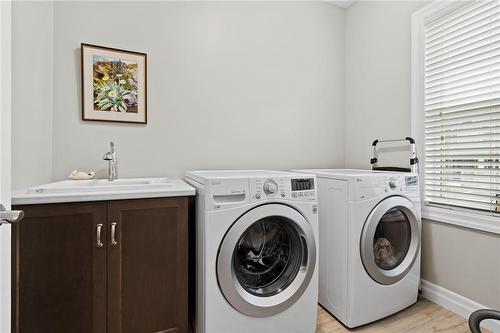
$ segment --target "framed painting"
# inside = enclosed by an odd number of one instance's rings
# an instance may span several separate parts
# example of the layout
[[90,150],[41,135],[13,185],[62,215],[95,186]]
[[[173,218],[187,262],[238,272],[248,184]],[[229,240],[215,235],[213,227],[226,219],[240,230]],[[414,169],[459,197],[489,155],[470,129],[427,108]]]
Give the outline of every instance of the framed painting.
[[92,121],[103,121],[147,124],[147,55],[143,53],[99,46],[81,43],[82,101],[82,119]]

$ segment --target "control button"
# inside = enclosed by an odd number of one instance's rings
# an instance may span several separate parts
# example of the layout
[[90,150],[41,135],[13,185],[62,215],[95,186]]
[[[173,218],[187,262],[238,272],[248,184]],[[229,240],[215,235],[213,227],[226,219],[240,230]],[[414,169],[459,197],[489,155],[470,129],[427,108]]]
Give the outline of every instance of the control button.
[[299,192],[298,195],[300,197],[304,196],[303,195],[303,192]]
[[285,198],[286,195],[285,192],[282,192],[281,195],[281,197]]
[[314,190],[313,192],[312,190],[310,193],[311,196],[314,196],[315,194]]
[[278,188],[277,184],[273,181],[271,180],[267,180],[269,181],[265,182],[263,188],[265,193],[269,195],[277,192]]
[[304,196],[309,196],[309,192],[305,191],[307,192],[304,192]]
[[261,198],[261,194],[260,193],[256,193],[255,196],[256,199],[260,199]]
[[296,198],[297,197],[297,193],[295,192],[293,192],[292,195],[292,197]]

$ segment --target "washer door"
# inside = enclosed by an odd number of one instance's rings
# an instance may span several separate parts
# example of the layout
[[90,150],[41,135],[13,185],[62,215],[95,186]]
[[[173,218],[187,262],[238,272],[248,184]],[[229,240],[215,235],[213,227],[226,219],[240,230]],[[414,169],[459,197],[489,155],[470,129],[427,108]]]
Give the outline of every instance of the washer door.
[[366,271],[372,279],[381,284],[388,285],[396,283],[406,276],[412,267],[419,253],[420,239],[420,233],[416,209],[409,199],[399,196],[393,196],[382,201],[372,210],[365,223],[361,238],[361,258]]
[[217,261],[217,274],[219,285],[227,301],[237,310],[246,315],[254,317],[265,317],[274,315],[287,309],[299,299],[309,285],[315,268],[316,258],[316,245],[312,228],[303,216],[296,210],[288,206],[280,204],[268,204],[254,208],[243,215],[234,223],[225,236],[220,246]]

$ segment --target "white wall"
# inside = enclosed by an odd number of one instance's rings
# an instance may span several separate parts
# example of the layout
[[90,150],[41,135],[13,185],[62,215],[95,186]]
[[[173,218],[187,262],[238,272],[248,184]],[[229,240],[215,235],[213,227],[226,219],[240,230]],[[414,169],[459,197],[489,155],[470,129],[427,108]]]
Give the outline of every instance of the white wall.
[[422,274],[424,279],[464,296],[490,308],[500,309],[500,235],[486,233],[426,220],[423,225],[422,264]]
[[[410,93],[411,63],[411,16],[414,11],[424,6],[426,2],[414,1],[398,2],[362,1],[356,3],[346,11],[346,137],[346,167],[369,168],[370,144],[372,139],[376,137],[386,138],[410,136],[411,124],[411,97]],[[500,235],[490,234],[431,221],[424,220],[423,225],[422,254],[422,277],[431,282],[489,307],[500,308]],[[407,161],[407,151],[381,153],[379,159],[387,165],[404,165]]]
[[53,2],[23,2],[13,1],[12,6],[12,125],[12,166],[12,184],[14,188],[21,188],[40,183],[46,183],[52,179],[52,121],[53,65]]
[[[411,37],[411,16],[414,11],[427,3],[422,1],[361,1],[346,9],[346,99],[345,118],[346,116],[345,138],[346,142],[345,163],[347,167],[368,169],[372,151],[371,144],[374,139],[404,138],[411,135],[410,119]],[[409,166],[409,152],[404,144],[399,148],[380,144],[379,165]]]
[[[344,136],[344,9],[322,2],[211,2],[141,2],[99,3],[97,11],[95,2],[63,2],[55,1],[54,50],[53,180],[63,179],[75,168],[104,170],[107,164],[101,159],[111,140],[116,142],[121,177],[138,176],[159,176],[182,177],[187,169],[223,168],[260,168],[283,169],[306,167],[331,167],[343,165]],[[140,51],[148,53],[148,122],[147,126],[87,122],[81,121],[80,76],[80,42]]]

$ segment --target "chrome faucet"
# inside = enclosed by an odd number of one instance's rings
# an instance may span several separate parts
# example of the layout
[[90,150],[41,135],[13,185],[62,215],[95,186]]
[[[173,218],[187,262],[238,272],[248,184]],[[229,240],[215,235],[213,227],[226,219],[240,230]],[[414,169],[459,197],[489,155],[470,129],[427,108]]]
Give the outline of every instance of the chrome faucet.
[[108,161],[108,181],[112,181],[118,178],[118,163],[117,156],[115,150],[115,146],[113,142],[111,140],[110,144],[111,150],[108,152],[104,154],[103,159],[104,160]]

